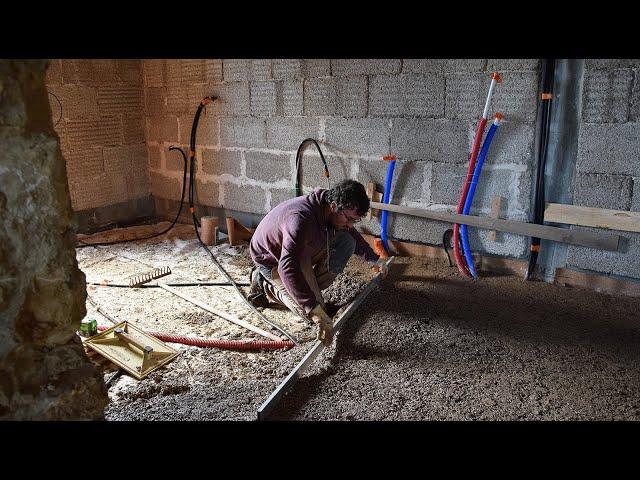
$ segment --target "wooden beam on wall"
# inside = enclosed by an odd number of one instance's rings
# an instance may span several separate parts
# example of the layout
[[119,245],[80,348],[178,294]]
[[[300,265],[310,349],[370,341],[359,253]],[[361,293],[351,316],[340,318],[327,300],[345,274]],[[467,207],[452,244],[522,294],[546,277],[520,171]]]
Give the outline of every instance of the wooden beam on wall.
[[544,215],[544,221],[547,222],[576,225],[593,227],[632,232],[640,232],[640,212],[635,212],[614,210],[580,206],[566,204],[548,203],[547,202]]
[[375,202],[371,202],[371,208],[412,215],[442,222],[464,224],[482,229],[502,231],[530,237],[534,237],[564,243],[611,251],[618,251],[619,236],[615,235],[571,230],[562,228],[515,221],[450,213]]

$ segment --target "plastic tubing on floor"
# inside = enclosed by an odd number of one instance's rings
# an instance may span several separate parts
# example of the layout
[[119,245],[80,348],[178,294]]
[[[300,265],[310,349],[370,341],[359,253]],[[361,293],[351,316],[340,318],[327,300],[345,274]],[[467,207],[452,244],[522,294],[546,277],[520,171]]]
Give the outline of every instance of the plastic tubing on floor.
[[[383,202],[388,204],[390,200],[390,196],[393,174],[396,161],[396,156],[385,156],[383,159],[389,161],[383,197]],[[388,211],[383,210],[381,214],[381,237],[385,251],[389,255],[389,249],[387,237],[387,225]]]
[[[493,123],[490,128],[483,143],[474,171],[467,195],[462,213],[466,215],[469,213],[483,165],[485,160],[494,134],[503,118],[502,113],[496,113]],[[462,224],[460,228],[460,233],[464,255],[468,269],[474,279],[477,275],[471,254],[468,238],[468,232],[467,225]]]
[[[146,333],[164,342],[176,343],[207,348],[217,348],[231,350],[267,350],[286,349],[293,348],[295,344],[291,341],[251,340],[233,340],[211,339],[204,339],[184,336],[151,331],[147,331]],[[98,331],[103,331],[112,327],[102,326],[98,326]]]

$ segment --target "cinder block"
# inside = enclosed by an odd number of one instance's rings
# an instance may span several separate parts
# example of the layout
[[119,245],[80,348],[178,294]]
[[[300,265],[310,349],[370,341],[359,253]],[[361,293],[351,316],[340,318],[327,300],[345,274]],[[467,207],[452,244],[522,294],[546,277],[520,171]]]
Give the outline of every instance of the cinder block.
[[390,213],[387,222],[387,234],[390,238],[407,241],[426,243],[434,245],[441,244],[443,235],[447,229],[452,228],[452,224],[434,221],[414,216],[400,214]]
[[[178,172],[183,172],[185,167],[184,159],[181,153],[177,151],[171,151],[167,148],[163,148],[164,152],[165,164],[165,169],[169,171]],[[185,154],[187,157],[187,170],[189,167],[189,160],[188,151],[185,150]]]
[[144,143],[145,141],[145,120],[141,117],[123,117],[122,121],[123,123],[123,135],[125,144],[129,144]]
[[271,68],[271,59],[253,59],[251,65],[251,79],[255,81],[266,81],[272,79]]
[[[503,83],[495,86],[490,112],[501,112],[509,116],[510,121],[529,122],[535,122],[537,113],[538,97],[539,72],[507,72],[503,74]],[[488,92],[490,79],[487,75],[484,97]],[[482,110],[477,116],[480,117]]]
[[602,71],[594,70],[585,72],[584,79],[582,113],[582,121],[591,123],[624,122],[628,120],[633,81],[633,71],[629,69],[622,70]]
[[402,73],[407,73],[430,74],[435,73],[442,74],[444,71],[444,64],[445,60],[441,59],[404,59],[402,62]]
[[504,232],[499,232],[495,241],[490,239],[488,230],[471,227],[467,229],[471,251],[482,254],[487,253],[502,256],[521,258],[525,257],[529,248],[529,238]]
[[118,76],[121,82],[134,85],[139,88],[142,84],[143,79],[142,74],[142,60],[134,59],[116,59],[116,65]]
[[395,74],[399,73],[401,68],[401,61],[398,59],[331,59],[331,70],[333,76],[349,76],[368,75]]
[[179,142],[178,127],[178,117],[165,115],[164,116],[156,117],[150,116],[146,118],[147,136],[147,141],[170,142]]
[[296,117],[289,117],[287,118],[268,118],[266,124],[266,147],[287,151],[296,151],[303,140],[310,137],[318,140],[319,128],[319,120],[314,118]]
[[246,176],[251,179],[263,182],[271,183],[291,179],[291,154],[276,154],[264,152],[245,151],[246,171]]
[[607,173],[640,176],[640,163],[638,159],[640,155],[640,124],[634,123],[610,124],[606,125],[590,124],[582,124],[578,136],[578,151],[576,167],[579,172],[588,173]]
[[378,155],[382,156],[389,153],[390,130],[388,121],[383,119],[351,119],[329,118],[326,122],[325,135],[326,133],[326,143],[340,152],[345,155],[353,154],[364,155]]
[[470,145],[466,123],[448,120],[422,119],[400,119],[393,119],[393,125],[391,133],[391,152],[403,160],[426,160],[450,163],[459,163],[467,161]]
[[[499,164],[504,163],[527,164],[534,165],[538,162],[534,155],[534,151],[535,128],[534,124],[528,123],[511,122],[506,117],[505,121],[501,123],[494,135],[485,160],[485,164]],[[485,139],[488,131],[493,120],[489,119],[485,133]],[[475,133],[476,125],[473,125],[473,136]]]
[[176,178],[167,177],[157,172],[150,172],[149,176],[151,192],[154,197],[180,201],[182,189],[181,181]]
[[272,59],[272,72],[274,80],[298,80],[302,78],[302,60],[296,59]]
[[165,88],[166,96],[164,111],[166,113],[178,116],[188,113],[190,109],[188,108],[187,101],[187,95],[186,88],[181,86],[173,86]]
[[630,121],[635,122],[640,121],[640,74],[636,73],[634,76],[634,82],[632,92],[631,100],[630,117]]
[[237,185],[230,183],[224,183],[221,187],[224,193],[223,208],[243,212],[258,213],[262,214],[267,213],[266,192],[264,188],[247,185]]
[[[522,180],[528,177],[522,172],[518,172],[508,169],[494,169],[496,170],[483,169],[480,175],[472,203],[471,214],[479,214],[481,209],[490,209],[493,197],[500,196],[507,200],[507,205],[515,206],[522,203],[526,197],[526,203],[528,204],[530,190],[527,183]],[[459,187],[457,193],[456,204],[462,189],[464,178],[459,183]],[[520,192],[520,188],[524,189],[521,197]]]
[[69,148],[74,151],[94,147],[120,145],[124,143],[122,128],[122,124],[119,118],[115,117],[106,117],[99,120],[82,120],[66,122],[65,129]]
[[336,79],[336,114],[345,117],[365,117],[367,114],[367,78],[364,76],[356,77],[340,77]]
[[[324,166],[315,146],[311,145],[305,152],[302,162],[301,170],[303,190],[318,188],[327,188],[327,182],[324,173]],[[330,176],[329,181],[330,186],[335,186],[344,180],[353,178],[351,173],[356,161],[348,158],[340,157],[333,155],[325,155]]]
[[[219,122],[218,117],[206,114],[201,114],[198,122],[196,134],[196,145],[201,145],[216,146],[219,142]],[[179,117],[180,135],[178,141],[182,144],[190,145],[191,133],[194,117],[190,115]]]
[[123,182],[127,175],[131,174],[132,162],[132,151],[130,147],[126,146],[117,146],[115,147],[106,147],[103,149],[104,163],[104,170],[107,176],[114,178],[121,178]]
[[459,199],[466,179],[467,169],[467,165],[454,165],[437,162],[433,164],[431,184],[430,188],[431,192],[431,202],[438,204],[453,205],[457,205]]
[[444,71],[448,73],[478,72],[484,71],[487,63],[486,59],[445,59],[444,62]]
[[[210,85],[204,84],[196,84],[184,87],[183,86],[184,101],[185,105],[185,112],[193,118],[202,100],[208,96],[215,95],[214,90]],[[201,113],[201,117],[219,116],[221,111],[220,99],[216,99],[213,103],[205,106]]]
[[444,117],[444,93],[445,81],[444,76],[435,74],[429,75],[419,75],[411,74],[402,76],[404,113],[411,116]]
[[302,80],[284,80],[276,83],[276,97],[277,111],[279,115],[290,116],[301,116],[303,113],[303,85]]
[[145,105],[145,114],[148,116],[159,116],[166,113],[166,100],[167,92],[166,88],[160,88],[153,87],[144,89]]
[[98,105],[98,98],[96,88],[76,85],[66,85],[62,86],[48,87],[50,91],[58,97],[62,106],[58,102],[52,95],[48,96],[52,114],[52,119],[54,123],[58,120],[62,108],[62,118],[70,120],[85,120],[96,119],[101,114]]
[[631,208],[633,188],[633,181],[630,176],[616,175],[607,175],[576,173],[573,204],[588,207],[601,208],[619,210],[628,210]]
[[63,83],[62,68],[62,64],[60,59],[52,59],[47,62],[46,78],[46,82],[47,86],[62,84]]
[[247,118],[220,118],[220,145],[224,147],[242,147],[246,148],[255,147],[265,147],[266,139],[266,135],[265,120],[261,119]]
[[468,120],[479,119],[483,112],[484,105],[490,82],[485,74],[469,73],[463,74],[450,74],[446,76],[446,86],[445,113],[447,118]]
[[219,83],[223,81],[223,64],[221,59],[204,59],[204,79],[207,84],[214,84]]
[[137,87],[99,87],[97,91],[97,99],[101,116],[115,115],[136,116],[140,116],[143,112],[143,90]]
[[369,114],[372,116],[397,116],[403,114],[402,82],[400,76],[396,75],[377,75],[369,77]]
[[295,189],[294,191],[293,185],[291,189],[270,189],[271,195],[270,209],[272,209],[276,206],[283,202],[288,200],[294,198],[295,194]]
[[129,174],[124,176],[127,189],[127,195],[128,199],[132,199],[146,197],[150,194],[150,187],[148,166],[147,149],[143,143],[142,145],[129,146],[131,155],[132,168]]
[[84,85],[88,86],[109,85],[119,81],[116,65],[116,60],[98,59],[62,59],[63,78],[64,82]]
[[540,59],[488,59],[486,71],[491,72],[497,71],[500,73],[512,71],[536,71],[540,69]]
[[632,204],[631,211],[640,212],[640,177],[633,177],[633,189]]
[[[621,241],[620,251],[616,252],[605,251],[570,245],[568,246],[567,257],[567,265],[588,270],[629,277],[634,278],[640,278],[640,234],[627,232],[624,232]],[[602,233],[602,230],[583,227],[576,227],[582,230],[590,231]]]
[[102,173],[93,177],[91,182],[88,182],[84,179],[78,182],[70,181],[70,193],[72,206],[76,212],[90,208],[96,208],[116,203],[112,201],[113,196],[111,192],[111,182],[109,178],[106,174]]
[[143,60],[143,74],[144,84],[145,88],[150,87],[162,87],[165,85],[164,72],[164,60],[154,59],[150,59],[148,60]]
[[164,62],[164,69],[165,83],[167,87],[176,87],[182,85],[182,65],[180,59],[166,59]]
[[223,77],[225,82],[236,81],[248,81],[251,77],[251,60],[245,59],[223,59]]
[[[391,192],[390,203],[401,204],[406,204],[411,201],[429,200],[424,198],[424,187],[426,162],[410,162],[397,160],[394,169]],[[375,182],[378,191],[384,192],[388,167],[388,162],[381,160],[360,160],[357,180],[365,186],[370,182]]]
[[200,59],[183,59],[180,61],[181,71],[181,84],[185,86],[196,83],[203,83],[205,80],[205,71],[204,60]]
[[240,177],[241,173],[242,161],[240,151],[224,150],[226,149],[217,150],[203,149],[202,160],[203,172],[207,174],[219,176],[225,174],[229,174],[235,177]]
[[220,186],[214,182],[205,182],[199,179],[196,179],[195,194],[195,200],[198,204],[216,207],[220,206],[219,197]]
[[260,117],[267,117],[276,115],[276,83],[272,81],[256,81],[251,83],[251,114]]
[[302,72],[304,78],[331,76],[331,65],[329,59],[304,59],[302,65]]
[[[147,146],[148,150],[149,168],[154,169],[161,169],[161,147],[155,146]],[[175,155],[181,155],[176,152]]]
[[88,180],[92,183],[96,177],[105,173],[104,164],[103,147],[90,147],[90,148],[70,150],[62,150],[66,165],[67,175],[70,181]]
[[334,115],[336,111],[336,87],[334,78],[314,78],[305,80],[304,89],[304,111],[306,116]]
[[640,67],[640,59],[585,59],[585,67],[587,70],[604,69],[633,68]]
[[225,115],[250,115],[250,95],[249,84],[246,82],[232,82],[216,86],[213,90],[214,94],[219,97],[214,104],[218,103],[220,110],[220,114]]

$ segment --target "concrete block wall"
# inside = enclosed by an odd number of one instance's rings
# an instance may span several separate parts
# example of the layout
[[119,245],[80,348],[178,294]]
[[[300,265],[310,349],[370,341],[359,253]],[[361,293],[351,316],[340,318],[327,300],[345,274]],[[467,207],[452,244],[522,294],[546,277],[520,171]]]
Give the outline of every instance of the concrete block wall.
[[[640,119],[638,115],[640,104],[640,87],[639,83],[640,59],[587,59],[584,63],[578,145],[573,188],[573,204],[626,211],[640,211]],[[571,246],[567,249],[567,265],[597,272],[635,278],[640,278],[640,235],[626,232],[614,232],[623,236],[619,252],[608,252]]]
[[[318,140],[329,165],[332,185],[344,178],[354,178],[364,183],[374,181],[382,191],[387,168],[382,156],[393,153],[398,157],[392,202],[427,208],[454,210],[461,189],[476,126],[483,109],[492,69],[499,68],[505,83],[496,87],[492,112],[501,110],[506,120],[494,140],[472,213],[489,213],[492,196],[499,195],[506,197],[505,217],[524,221],[529,213],[539,77],[539,60],[477,59],[226,59],[218,60],[146,60],[142,62],[151,184],[155,198],[179,199],[182,161],[178,153],[167,151],[172,144],[188,149],[190,127],[200,99],[206,95],[220,96],[202,117],[197,134],[198,204],[261,215],[294,193],[296,149],[307,136]],[[448,224],[392,215],[388,233],[392,238],[438,244]],[[473,233],[473,249],[520,257],[527,250],[524,239],[502,234],[495,243]],[[303,160],[303,190],[326,185],[316,147],[308,147]],[[379,221],[375,219],[363,225],[364,230],[379,234]],[[187,61],[190,77],[185,75]]]
[[149,154],[145,141],[144,99],[142,77],[142,61],[121,59],[55,59],[49,61],[46,77],[46,87],[52,93],[48,97],[55,129],[60,138],[61,149],[66,162],[67,174],[73,210],[78,212],[110,206],[148,197],[150,193],[149,174]]

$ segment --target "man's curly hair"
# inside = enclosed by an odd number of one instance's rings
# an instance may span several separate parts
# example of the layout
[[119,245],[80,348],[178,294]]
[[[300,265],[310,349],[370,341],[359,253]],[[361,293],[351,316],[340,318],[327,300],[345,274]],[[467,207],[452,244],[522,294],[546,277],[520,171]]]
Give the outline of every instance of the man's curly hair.
[[353,180],[345,180],[328,190],[327,189],[326,198],[329,203],[335,202],[339,210],[355,209],[358,216],[364,216],[367,212],[370,206],[370,202],[367,196],[365,188],[361,183]]

